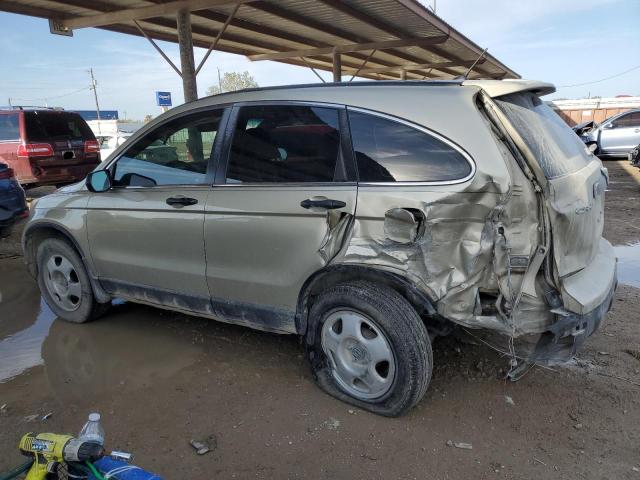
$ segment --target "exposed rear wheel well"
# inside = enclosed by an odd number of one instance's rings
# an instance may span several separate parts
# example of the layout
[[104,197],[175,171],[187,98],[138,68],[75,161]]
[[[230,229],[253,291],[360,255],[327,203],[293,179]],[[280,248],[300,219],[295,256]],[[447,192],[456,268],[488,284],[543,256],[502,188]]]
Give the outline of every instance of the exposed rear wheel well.
[[[296,317],[296,327],[299,334],[303,335],[307,334],[308,315],[316,297],[321,293],[336,285],[356,280],[365,281],[390,288],[398,293],[407,300],[421,317],[433,316],[436,312],[431,300],[411,282],[400,275],[384,270],[354,265],[335,265],[318,272],[308,279],[301,291],[298,301]],[[314,341],[308,337],[307,341]]]

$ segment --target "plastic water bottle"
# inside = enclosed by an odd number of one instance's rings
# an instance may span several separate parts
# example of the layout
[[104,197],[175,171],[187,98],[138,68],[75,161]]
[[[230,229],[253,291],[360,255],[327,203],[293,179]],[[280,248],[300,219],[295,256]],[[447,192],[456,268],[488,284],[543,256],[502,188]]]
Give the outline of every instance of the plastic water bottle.
[[104,440],[105,434],[103,429],[100,423],[100,418],[101,418],[99,413],[89,413],[88,420],[82,428],[79,434],[79,439],[84,441],[88,441],[97,443],[104,446]]

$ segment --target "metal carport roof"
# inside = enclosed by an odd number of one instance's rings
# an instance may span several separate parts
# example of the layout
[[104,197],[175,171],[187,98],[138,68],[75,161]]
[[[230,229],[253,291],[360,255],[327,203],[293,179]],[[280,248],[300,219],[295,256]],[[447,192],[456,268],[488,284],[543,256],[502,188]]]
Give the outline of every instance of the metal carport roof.
[[180,43],[182,72],[175,65],[170,64],[183,78],[186,92],[195,90],[195,76],[199,70],[193,63],[192,45],[246,56],[253,60],[271,60],[333,72],[335,81],[340,81],[343,74],[374,79],[450,79],[464,74],[473,66],[469,78],[519,78],[519,75],[453,28],[415,0],[112,0],[1,0],[0,10],[50,19],[51,32],[72,35],[75,29],[93,27],[133,35],[146,36],[162,54],[154,39]]

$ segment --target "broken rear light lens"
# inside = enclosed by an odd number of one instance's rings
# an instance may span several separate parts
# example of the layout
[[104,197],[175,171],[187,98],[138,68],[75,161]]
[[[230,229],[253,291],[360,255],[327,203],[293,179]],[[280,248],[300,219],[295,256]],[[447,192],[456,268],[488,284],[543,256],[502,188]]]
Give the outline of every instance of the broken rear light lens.
[[84,153],[96,153],[100,151],[100,146],[97,140],[86,140],[84,144]]
[[22,144],[18,146],[17,155],[20,157],[44,157],[53,156],[54,154],[52,146],[50,144],[42,143],[29,143],[27,144]]

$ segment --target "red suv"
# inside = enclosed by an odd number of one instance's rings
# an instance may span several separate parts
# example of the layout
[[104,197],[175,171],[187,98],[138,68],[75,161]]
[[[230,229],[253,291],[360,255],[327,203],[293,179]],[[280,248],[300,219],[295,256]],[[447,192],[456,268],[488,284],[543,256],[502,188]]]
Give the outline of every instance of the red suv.
[[42,108],[13,107],[9,110],[0,110],[0,162],[5,163],[13,169],[19,182],[24,186],[63,185],[81,180],[100,163],[100,147],[92,131],[79,114],[62,110]]

